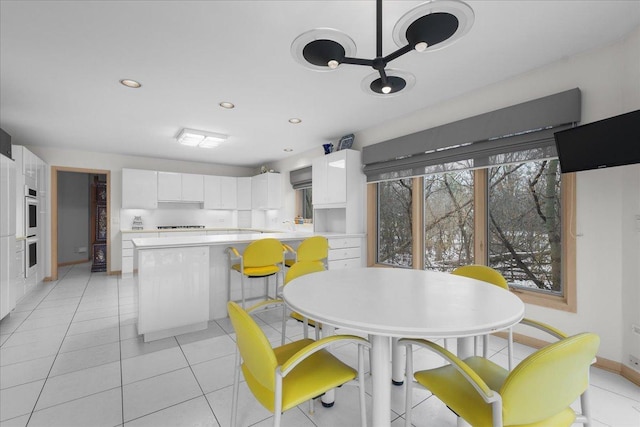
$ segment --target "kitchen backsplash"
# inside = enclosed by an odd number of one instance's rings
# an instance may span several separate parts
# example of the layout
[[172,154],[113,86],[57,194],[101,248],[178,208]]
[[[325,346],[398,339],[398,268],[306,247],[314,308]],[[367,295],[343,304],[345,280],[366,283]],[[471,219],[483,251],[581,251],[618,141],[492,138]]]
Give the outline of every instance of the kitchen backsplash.
[[125,230],[130,230],[135,216],[140,216],[145,230],[154,229],[158,226],[175,225],[202,225],[213,228],[233,228],[238,227],[238,211],[207,210],[201,209],[194,209],[175,207],[168,207],[168,208],[148,210],[140,209],[120,209],[120,229]]

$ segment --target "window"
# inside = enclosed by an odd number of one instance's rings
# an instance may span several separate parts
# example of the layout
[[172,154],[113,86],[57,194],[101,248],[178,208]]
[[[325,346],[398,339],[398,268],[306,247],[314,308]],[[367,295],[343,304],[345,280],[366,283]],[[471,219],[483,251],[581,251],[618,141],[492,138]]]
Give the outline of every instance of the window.
[[304,187],[296,190],[296,217],[302,217],[306,223],[312,222],[313,218],[312,190],[311,187]]
[[[383,265],[451,271],[458,266],[475,263],[488,265],[498,270],[505,276],[511,288],[526,302],[575,312],[575,233],[566,225],[575,224],[575,199],[574,174],[560,174],[557,159],[510,164],[474,170],[466,170],[429,175],[418,178],[405,178],[373,184],[377,190],[376,203],[368,205],[377,216],[377,222],[368,232],[377,237],[376,262]],[[413,256],[423,250],[423,260]]]
[[544,291],[556,294],[562,294],[562,222],[560,200],[560,173],[557,160],[546,160],[489,168],[489,199],[488,203],[489,229],[488,265],[500,271],[511,286]]
[[459,266],[473,263],[474,224],[473,207],[473,194],[474,184],[472,171],[467,170],[463,171],[431,175],[424,177],[424,264],[425,268],[443,271],[451,271]]
[[411,267],[413,263],[412,238],[412,179],[400,179],[396,180],[383,182],[378,184],[378,205],[377,210],[378,214],[377,227],[377,263],[382,264],[403,267]]

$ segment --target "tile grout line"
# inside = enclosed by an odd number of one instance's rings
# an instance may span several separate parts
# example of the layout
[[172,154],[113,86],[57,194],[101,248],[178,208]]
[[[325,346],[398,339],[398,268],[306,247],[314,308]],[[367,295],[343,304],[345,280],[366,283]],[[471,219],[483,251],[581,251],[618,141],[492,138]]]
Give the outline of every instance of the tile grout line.
[[118,338],[119,354],[120,376],[121,412],[121,425],[124,426],[124,382],[123,377],[122,354],[122,346],[120,316],[120,294],[121,278],[119,275],[117,278],[118,311]]
[[216,422],[220,425],[220,421],[214,411],[202,387],[198,378],[193,370],[191,363],[184,352],[180,343],[178,339],[174,337],[179,348],[188,365],[188,366],[202,393],[202,395],[207,403]]
[[[78,306],[75,311],[68,326],[64,336],[57,351],[51,366],[48,372],[44,382],[32,409],[29,415],[26,425],[28,425],[34,413],[43,391],[49,379],[51,372],[60,353],[60,349],[61,349],[65,339],[72,324],[78,308],[89,284],[91,279],[91,273],[89,273],[83,292],[78,302]],[[73,269],[75,267],[71,267],[63,279],[58,281],[56,287],[60,284]]]

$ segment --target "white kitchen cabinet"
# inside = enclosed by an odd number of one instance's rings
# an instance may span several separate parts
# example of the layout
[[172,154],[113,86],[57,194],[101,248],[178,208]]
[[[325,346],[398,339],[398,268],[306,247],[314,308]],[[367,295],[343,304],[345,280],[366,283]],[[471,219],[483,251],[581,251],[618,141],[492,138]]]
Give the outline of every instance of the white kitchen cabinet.
[[158,190],[157,197],[159,202],[203,202],[204,198],[204,176],[195,174],[187,174],[167,172],[158,172]]
[[132,169],[122,169],[122,209],[153,209],[157,208],[158,200],[158,175],[157,171]]
[[237,180],[237,210],[251,210],[252,206],[251,177],[238,177]]
[[143,335],[146,342],[197,330],[206,329],[209,318],[210,289],[209,246],[179,247],[150,250],[139,249],[138,299],[139,303],[138,326],[138,333]]
[[237,178],[233,177],[217,176],[204,176],[204,208],[207,209],[234,210],[237,208]]
[[158,232],[140,232],[138,233],[122,232],[121,246],[122,250],[121,263],[121,273],[123,278],[130,277],[133,275],[134,269],[134,250],[132,240],[135,238],[151,238],[158,237]]
[[157,172],[157,201],[176,201],[178,202],[182,201],[182,173],[161,172]]
[[204,176],[199,174],[181,174],[181,201],[186,202],[193,202],[202,203],[204,200]]
[[319,158],[314,160],[312,166],[312,184],[313,192],[312,194],[314,206],[326,205],[345,204],[347,201],[347,196],[353,190],[359,191],[354,187],[363,185],[360,156],[360,152],[353,150],[341,150]]
[[281,208],[282,179],[280,173],[264,173],[251,178],[252,209],[264,210]]
[[355,237],[351,237],[347,238],[329,238],[328,269],[342,269],[362,267],[365,266],[362,248],[363,246],[363,238]]
[[312,166],[312,192],[314,212],[314,232],[365,233],[365,208],[364,204],[366,184],[365,177],[361,169],[361,152],[353,150],[341,150],[314,160]]

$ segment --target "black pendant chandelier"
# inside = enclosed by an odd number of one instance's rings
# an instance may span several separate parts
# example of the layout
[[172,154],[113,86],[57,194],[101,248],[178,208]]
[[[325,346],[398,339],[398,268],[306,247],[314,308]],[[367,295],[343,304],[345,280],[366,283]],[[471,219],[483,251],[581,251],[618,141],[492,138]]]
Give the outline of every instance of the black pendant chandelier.
[[355,58],[356,50],[355,44],[351,38],[338,30],[327,28],[314,29],[302,34],[295,39],[291,47],[292,54],[297,61],[306,67],[318,71],[334,71],[342,64],[361,65],[373,68],[375,72],[366,77],[362,83],[363,90],[374,95],[389,96],[410,88],[415,82],[415,77],[410,73],[387,68],[389,62],[411,51],[424,52],[440,49],[451,44],[468,32],[474,21],[473,10],[464,2],[457,0],[434,0],[421,4],[403,15],[393,28],[393,38],[399,49],[383,57],[382,34],[382,0],[376,0],[376,57],[372,59]]

